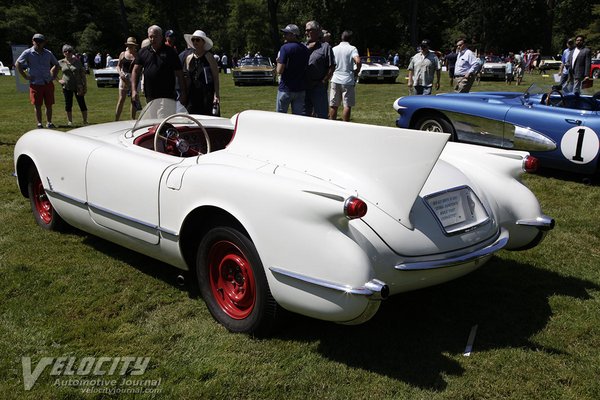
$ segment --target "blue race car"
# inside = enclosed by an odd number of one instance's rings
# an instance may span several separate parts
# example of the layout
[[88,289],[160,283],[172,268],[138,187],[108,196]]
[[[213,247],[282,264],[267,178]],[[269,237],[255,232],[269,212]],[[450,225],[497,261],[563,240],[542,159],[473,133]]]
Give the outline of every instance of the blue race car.
[[465,94],[446,93],[435,96],[413,96],[401,97],[394,102],[394,108],[400,115],[396,122],[397,127],[451,133],[451,140],[508,149],[526,150],[539,159],[540,166],[585,174],[592,174],[600,172],[600,98],[597,94],[593,96],[586,95],[562,94],[559,87],[555,86],[547,90],[533,83],[524,93],[512,92],[476,92]]

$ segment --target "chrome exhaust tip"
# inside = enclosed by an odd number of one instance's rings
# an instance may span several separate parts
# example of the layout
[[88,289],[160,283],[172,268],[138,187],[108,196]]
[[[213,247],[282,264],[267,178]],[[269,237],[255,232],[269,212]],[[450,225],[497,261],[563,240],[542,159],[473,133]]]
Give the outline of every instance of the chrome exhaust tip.
[[389,286],[383,282],[377,279],[373,279],[365,284],[364,287],[369,290],[373,292],[370,299],[377,300],[384,300],[388,298],[390,293]]

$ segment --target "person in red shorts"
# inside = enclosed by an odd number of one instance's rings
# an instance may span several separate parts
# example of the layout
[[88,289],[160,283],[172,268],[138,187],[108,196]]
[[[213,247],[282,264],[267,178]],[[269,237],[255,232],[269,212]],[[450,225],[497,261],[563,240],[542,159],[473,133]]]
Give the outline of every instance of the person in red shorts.
[[56,128],[52,122],[52,107],[54,103],[54,86],[53,81],[57,79],[57,75],[59,70],[57,58],[48,50],[44,48],[46,41],[44,35],[37,33],[32,37],[33,46],[25,50],[16,61],[15,66],[19,74],[26,80],[30,82],[30,99],[35,109],[35,114],[38,128],[42,128],[42,106],[44,103],[46,110],[47,128]]

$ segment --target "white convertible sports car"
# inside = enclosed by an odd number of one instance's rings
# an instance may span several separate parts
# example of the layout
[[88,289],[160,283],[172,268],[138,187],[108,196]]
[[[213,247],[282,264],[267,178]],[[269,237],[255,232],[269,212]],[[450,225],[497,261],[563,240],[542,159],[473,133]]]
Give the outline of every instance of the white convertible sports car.
[[391,295],[442,283],[474,271],[500,249],[521,250],[537,245],[555,222],[543,214],[535,196],[518,180],[524,170],[536,163],[527,153],[451,143],[446,134],[323,120],[264,111],[244,111],[229,119],[185,114],[170,100],[158,99],[148,104],[137,121],[114,122],[64,131],[37,129],[24,134],[15,146],[15,167],[21,192],[29,200],[37,223],[45,229],[59,229],[66,223],[196,274],[202,296],[215,319],[232,331],[260,335],[270,330],[281,308],[316,318],[348,324],[364,323],[376,313],[382,300]]

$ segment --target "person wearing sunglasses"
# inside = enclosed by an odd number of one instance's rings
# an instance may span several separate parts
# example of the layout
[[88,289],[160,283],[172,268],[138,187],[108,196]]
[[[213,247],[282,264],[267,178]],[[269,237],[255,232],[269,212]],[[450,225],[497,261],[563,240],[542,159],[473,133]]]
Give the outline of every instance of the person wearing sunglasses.
[[59,66],[62,73],[62,76],[59,82],[62,86],[63,95],[65,100],[65,109],[69,126],[73,125],[72,109],[73,105],[73,97],[75,97],[82,115],[84,125],[88,125],[88,112],[84,97],[87,91],[87,79],[84,67],[80,60],[74,56],[74,49],[71,45],[65,44],[62,48],[64,58],[59,61]]
[[307,78],[305,102],[305,114],[308,116],[313,116],[324,119],[328,118],[328,83],[335,69],[335,61],[332,49],[329,43],[322,41],[323,32],[319,23],[313,20],[307,22],[305,31],[307,40],[305,44],[310,53],[307,71]]
[[32,36],[33,47],[27,49],[20,55],[15,63],[16,69],[21,76],[30,83],[30,99],[31,103],[34,107],[38,128],[42,128],[42,105],[45,105],[47,124],[47,128],[56,128],[52,122],[53,105],[55,101],[54,94],[54,86],[53,81],[57,79],[58,69],[58,61],[51,51],[45,49],[46,39],[43,34],[37,33]]
[[201,30],[197,30],[192,34],[184,34],[184,37],[189,46],[193,49],[192,53],[186,56],[183,65],[184,74],[186,81],[188,95],[188,101],[185,105],[189,113],[194,114],[220,116],[220,99],[219,70],[216,58],[209,50],[213,48],[213,41]]

